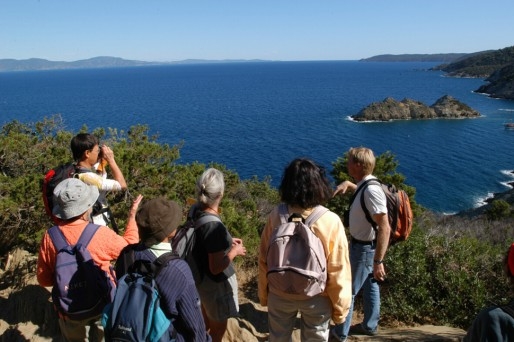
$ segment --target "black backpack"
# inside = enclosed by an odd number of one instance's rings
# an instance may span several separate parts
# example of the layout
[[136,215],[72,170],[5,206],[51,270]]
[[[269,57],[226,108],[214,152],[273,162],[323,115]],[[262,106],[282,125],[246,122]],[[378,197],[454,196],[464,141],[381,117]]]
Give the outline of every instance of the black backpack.
[[196,240],[196,229],[209,222],[222,222],[218,216],[211,214],[207,214],[196,220],[194,219],[195,205],[189,211],[186,222],[178,228],[176,234],[173,238],[171,243],[172,245],[172,251],[187,262],[192,272],[196,284],[199,284],[203,278],[203,274],[199,268],[198,263],[193,252]]

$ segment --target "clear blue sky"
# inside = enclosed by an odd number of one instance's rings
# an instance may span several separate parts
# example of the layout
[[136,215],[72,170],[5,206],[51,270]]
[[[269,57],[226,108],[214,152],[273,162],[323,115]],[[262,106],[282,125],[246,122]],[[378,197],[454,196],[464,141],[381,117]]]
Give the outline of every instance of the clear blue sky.
[[425,0],[218,0],[206,1],[184,0],[150,0],[144,1],[122,0],[0,0],[0,58],[25,59],[35,57],[58,61],[70,61],[99,56],[112,56],[145,61],[174,61],[186,59],[256,59],[279,60],[355,60],[380,54],[473,52],[514,46],[514,0]]

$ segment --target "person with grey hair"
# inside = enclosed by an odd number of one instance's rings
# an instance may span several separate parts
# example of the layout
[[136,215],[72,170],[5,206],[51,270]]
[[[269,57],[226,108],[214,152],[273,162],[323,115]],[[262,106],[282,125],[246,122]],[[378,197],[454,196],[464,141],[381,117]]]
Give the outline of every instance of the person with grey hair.
[[[243,256],[247,253],[241,239],[232,237],[225,226],[221,221],[211,221],[197,228],[196,233],[196,241],[193,254],[202,276],[201,281],[196,284],[200,296],[205,323],[213,342],[221,342],[227,328],[228,318],[236,316],[239,310],[238,301],[238,291],[237,280],[232,260],[237,256]],[[220,216],[220,203],[224,194],[225,186],[223,173],[215,168],[208,168],[198,179],[196,185],[196,203],[193,207],[193,219],[196,220],[206,215]]]
[[[54,190],[54,203],[53,214],[61,220],[57,228],[69,245],[75,245],[92,219],[91,215],[93,207],[99,196],[99,189],[95,186],[89,185],[76,178],[68,178],[59,183]],[[127,224],[124,234],[120,236],[106,226],[100,225],[92,237],[87,248],[95,264],[99,266],[111,279],[115,285],[112,269],[111,262],[117,259],[122,249],[129,244],[139,242],[139,236],[135,219],[137,210],[142,197],[140,194],[135,200],[130,210]],[[61,332],[65,341],[99,341],[103,340],[104,331],[100,323],[100,315],[80,320],[71,319],[58,311]],[[56,271],[56,260],[58,252],[48,229],[41,240],[37,264],[37,279],[39,284],[44,287],[56,287],[55,275]]]

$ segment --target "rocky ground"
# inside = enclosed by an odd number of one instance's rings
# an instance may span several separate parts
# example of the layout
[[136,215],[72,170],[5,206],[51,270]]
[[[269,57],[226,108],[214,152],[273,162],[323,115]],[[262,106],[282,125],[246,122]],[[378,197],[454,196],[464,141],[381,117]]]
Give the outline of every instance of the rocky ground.
[[[50,290],[38,286],[35,276],[35,266],[37,257],[21,250],[16,250],[0,262],[0,341],[33,341],[38,342],[59,340],[59,332],[54,311],[50,302]],[[228,331],[225,338],[225,342],[243,342],[267,341],[267,316],[266,309],[257,304],[255,284],[251,281],[252,277],[243,275],[240,280],[240,317],[230,319]],[[366,336],[352,336],[349,341],[460,341],[466,332],[452,327],[436,326],[420,326],[418,327],[380,327],[379,336],[370,337]],[[293,341],[299,341],[299,330],[295,329],[293,336]],[[360,318],[357,313],[356,320]]]

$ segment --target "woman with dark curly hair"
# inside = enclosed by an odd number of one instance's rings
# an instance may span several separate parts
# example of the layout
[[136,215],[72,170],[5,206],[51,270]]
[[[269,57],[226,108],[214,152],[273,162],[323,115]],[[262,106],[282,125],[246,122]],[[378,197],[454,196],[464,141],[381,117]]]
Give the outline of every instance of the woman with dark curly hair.
[[327,341],[329,336],[329,324],[331,318],[336,324],[344,322],[349,310],[351,299],[351,273],[348,252],[348,245],[343,224],[337,214],[327,210],[316,220],[310,226],[312,231],[321,242],[326,260],[326,286],[321,293],[301,299],[298,296],[286,293],[278,289],[268,281],[268,249],[273,231],[281,225],[281,211],[287,209],[287,217],[301,217],[304,221],[323,204],[327,202],[332,196],[332,191],[324,169],[309,159],[300,158],[292,161],[285,169],[279,189],[283,204],[276,207],[269,215],[261,237],[259,260],[258,294],[261,305],[268,306],[269,342],[290,341],[297,314],[301,312],[301,341]]

